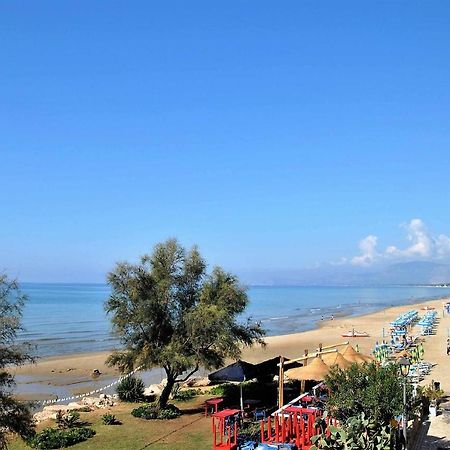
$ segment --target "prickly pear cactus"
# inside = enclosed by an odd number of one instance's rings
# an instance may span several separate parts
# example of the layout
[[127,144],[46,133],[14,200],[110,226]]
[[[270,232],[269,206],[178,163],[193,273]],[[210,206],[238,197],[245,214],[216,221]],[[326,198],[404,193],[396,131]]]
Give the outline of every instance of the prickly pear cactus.
[[359,416],[349,418],[345,424],[341,427],[329,426],[328,429],[329,433],[326,432],[324,419],[319,419],[315,426],[321,428],[322,433],[312,438],[313,445],[310,450],[326,450],[330,449],[337,450],[390,450],[391,435],[389,427],[381,427],[374,422],[365,418],[363,413]]

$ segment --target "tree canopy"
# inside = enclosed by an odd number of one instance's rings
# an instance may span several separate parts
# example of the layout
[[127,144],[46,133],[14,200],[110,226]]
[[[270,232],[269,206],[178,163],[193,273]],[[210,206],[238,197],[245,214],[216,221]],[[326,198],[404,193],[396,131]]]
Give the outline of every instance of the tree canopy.
[[105,306],[106,310],[111,316],[113,330],[120,338],[124,350],[114,352],[108,359],[109,365],[116,365],[125,372],[141,365],[145,368],[163,367],[167,377],[167,384],[160,397],[160,407],[165,406],[175,383],[185,380],[201,367],[215,369],[223,365],[226,358],[239,358],[243,346],[250,346],[256,343],[262,344],[264,332],[259,324],[240,318],[249,302],[246,291],[235,276],[218,267],[207,273],[206,264],[196,247],[186,251],[174,238],[156,245],[152,253],[143,256],[138,264],[118,263],[107,279],[113,291]]
[[332,415],[341,421],[345,421],[352,417],[364,414],[366,418],[370,419],[381,425],[388,425],[392,418],[400,414],[403,407],[403,381],[395,364],[391,364],[385,367],[381,367],[374,362],[369,364],[362,365],[354,364],[344,371],[336,366],[332,368],[325,381],[330,390],[330,395],[328,401],[328,407]]
[[15,383],[13,375],[7,371],[7,367],[17,366],[34,360],[29,352],[29,347],[24,344],[20,345],[16,341],[18,332],[21,328],[22,311],[26,298],[20,291],[17,282],[9,279],[5,274],[0,274],[0,449],[7,449],[7,432],[17,433],[25,438],[30,436],[34,432],[34,427],[31,412],[26,404],[16,401],[12,396]]

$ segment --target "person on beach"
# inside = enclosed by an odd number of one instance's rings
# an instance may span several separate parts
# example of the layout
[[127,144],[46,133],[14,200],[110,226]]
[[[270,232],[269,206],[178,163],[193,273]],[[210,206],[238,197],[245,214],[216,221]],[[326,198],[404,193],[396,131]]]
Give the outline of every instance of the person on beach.
[[450,355],[450,338],[448,338],[447,341],[447,347],[446,349],[447,355]]

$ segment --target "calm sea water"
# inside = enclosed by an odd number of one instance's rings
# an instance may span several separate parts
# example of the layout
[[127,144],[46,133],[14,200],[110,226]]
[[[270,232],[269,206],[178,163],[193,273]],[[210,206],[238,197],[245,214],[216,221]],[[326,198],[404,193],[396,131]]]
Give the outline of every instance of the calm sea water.
[[[108,350],[119,344],[111,334],[108,318],[102,307],[109,294],[109,286],[100,284],[22,284],[22,289],[28,296],[29,300],[25,307],[23,321],[26,330],[19,337],[36,345],[36,353],[41,356],[57,355],[104,350]],[[411,287],[251,287],[248,292],[250,300],[248,315],[262,322],[269,335],[284,334],[311,329],[323,317],[347,315],[357,315],[375,311],[387,306],[411,303],[424,299],[439,298],[449,295],[449,289],[441,288]]]

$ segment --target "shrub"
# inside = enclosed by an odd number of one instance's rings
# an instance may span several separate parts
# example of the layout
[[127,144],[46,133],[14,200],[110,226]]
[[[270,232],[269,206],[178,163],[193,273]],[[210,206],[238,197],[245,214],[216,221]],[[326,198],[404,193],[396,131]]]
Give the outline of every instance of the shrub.
[[181,414],[181,412],[175,405],[169,404],[164,408],[159,410],[157,418],[160,419],[170,420],[179,417]]
[[165,408],[159,409],[157,405],[153,404],[146,404],[138,407],[132,410],[131,414],[136,417],[148,420],[159,419],[163,419],[168,420],[177,418],[181,415],[181,411],[175,406],[169,403]]
[[239,388],[237,385],[229,383],[226,383],[218,385],[212,387],[208,392],[212,395],[224,397],[231,399],[239,398]]
[[80,414],[75,411],[71,411],[67,413],[63,413],[62,411],[59,411],[56,416],[56,421],[58,428],[63,429],[70,429],[79,427],[83,426],[83,422],[80,419]]
[[[266,403],[270,404],[277,396],[277,384],[261,384],[257,382],[250,381],[242,383],[242,389],[244,398],[259,399]],[[231,403],[238,402],[240,397],[240,389],[238,384],[224,383],[225,384],[216,385],[209,389],[209,395],[218,396],[226,398]]]
[[187,389],[185,390],[180,390],[175,393],[173,397],[174,400],[182,401],[182,402],[190,400],[203,392],[199,389]]
[[438,403],[440,399],[444,396],[444,391],[440,389],[436,390],[437,389],[429,385],[424,387],[421,390],[421,395],[429,400],[430,403],[434,404]]
[[398,366],[392,364],[385,367],[380,367],[373,363],[361,366],[354,364],[345,371],[336,366],[331,369],[325,380],[330,392],[327,404],[329,410],[334,417],[342,422],[351,417],[359,416],[363,412],[366,418],[372,420],[381,426],[389,424],[392,418],[401,413],[403,409],[403,380],[398,371]]
[[131,414],[135,417],[141,418],[147,420],[156,419],[158,415],[158,407],[152,404],[147,404],[149,405],[143,405],[136,408],[131,411]]
[[38,433],[28,441],[28,445],[33,448],[44,449],[52,449],[63,448],[71,446],[88,439],[95,435],[95,431],[93,429],[84,427],[78,427],[65,430],[60,429],[46,428],[42,432]]
[[115,416],[115,415],[109,413],[105,413],[101,418],[102,419],[102,423],[106,425],[120,425],[121,423]]
[[139,378],[131,376],[124,379],[117,385],[116,390],[120,400],[127,402],[138,402],[144,400],[144,394],[145,386],[143,381]]

